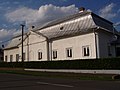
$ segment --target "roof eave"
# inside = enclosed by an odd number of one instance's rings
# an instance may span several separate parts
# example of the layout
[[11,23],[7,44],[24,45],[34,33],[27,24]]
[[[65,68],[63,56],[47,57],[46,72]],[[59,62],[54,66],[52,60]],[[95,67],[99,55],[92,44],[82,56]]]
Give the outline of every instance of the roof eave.
[[91,15],[95,16],[111,24],[112,26],[113,23],[112,22],[101,17],[92,12],[91,11]]
[[18,48],[20,47],[16,46],[14,47],[10,47],[2,49],[4,50],[8,50]]
[[84,32],[80,32],[72,33],[67,35],[55,37],[49,38],[49,40],[54,40],[59,39],[63,38],[61,39],[66,38],[67,38],[75,36],[77,36],[85,34],[92,33],[94,28],[89,29],[88,31]]

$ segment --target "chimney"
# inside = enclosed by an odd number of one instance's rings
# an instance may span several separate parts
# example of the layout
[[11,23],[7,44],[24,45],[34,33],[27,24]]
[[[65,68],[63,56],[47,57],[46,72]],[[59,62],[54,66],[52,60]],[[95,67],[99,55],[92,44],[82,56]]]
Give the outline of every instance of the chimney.
[[85,12],[85,8],[84,7],[80,7],[79,9],[79,13],[83,12],[84,10]]

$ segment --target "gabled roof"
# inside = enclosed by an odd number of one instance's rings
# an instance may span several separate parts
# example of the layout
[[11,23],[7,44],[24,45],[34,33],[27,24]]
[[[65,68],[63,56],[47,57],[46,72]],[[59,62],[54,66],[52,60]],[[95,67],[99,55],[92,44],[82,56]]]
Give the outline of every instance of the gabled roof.
[[47,39],[51,39],[64,36],[68,35],[88,32],[94,28],[100,27],[101,28],[112,32],[113,30],[113,23],[105,19],[100,17],[97,15],[93,13],[88,11],[84,11],[84,12],[79,13],[72,15],[71,15],[67,17],[56,20],[53,21],[48,23],[37,29],[35,31],[40,33],[47,37],[49,38]]
[[[40,35],[41,35],[47,38],[48,39],[53,39],[59,37],[61,37],[69,35],[73,35],[80,34],[84,33],[89,32],[98,27],[102,29],[106,30],[110,32],[113,32],[113,23],[93,13],[88,11],[86,11],[72,15],[56,20],[49,22],[38,28],[33,29],[33,31]],[[5,49],[14,48],[14,47],[18,47],[19,44],[21,44],[21,39],[20,41],[21,35],[18,36],[14,37],[12,40]],[[24,39],[27,37],[25,34]]]
[[[17,48],[19,44],[20,45],[22,42],[22,36],[21,35],[13,37],[11,41],[9,43],[4,49],[5,50],[13,48]],[[26,33],[25,35],[24,33],[23,40],[25,40],[27,36]]]
[[81,13],[78,13],[71,15],[61,18],[48,22],[43,25],[39,27],[39,30],[49,27],[62,23],[67,21],[68,23],[69,20],[73,20],[77,18],[81,17],[87,14],[90,14],[92,12],[85,11]]
[[92,12],[88,11],[83,11],[85,12],[78,13],[68,16],[61,18],[60,18],[56,20],[51,21],[47,23],[46,23],[40,27],[39,26],[39,30],[42,29],[56,25],[64,22],[68,22],[68,21],[76,19],[82,17],[86,15],[91,15],[95,17],[92,18],[96,19],[97,18],[93,18],[96,17],[102,20],[103,21],[104,21],[110,24],[114,24],[113,23],[97,15]]

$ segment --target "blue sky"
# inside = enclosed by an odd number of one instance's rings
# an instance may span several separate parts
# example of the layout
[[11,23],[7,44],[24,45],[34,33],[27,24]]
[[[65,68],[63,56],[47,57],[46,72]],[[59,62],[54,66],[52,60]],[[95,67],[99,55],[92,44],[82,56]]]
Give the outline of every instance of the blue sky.
[[[6,40],[8,40],[12,36],[15,34],[20,32],[20,24],[24,22],[26,23],[26,28],[27,28],[32,25],[41,25],[52,20],[65,16],[76,13],[78,12],[78,8],[80,7],[84,7],[88,10],[90,10],[100,16],[113,22],[114,23],[120,23],[120,0],[0,0],[0,44]],[[120,26],[117,26],[117,28],[120,32]]]

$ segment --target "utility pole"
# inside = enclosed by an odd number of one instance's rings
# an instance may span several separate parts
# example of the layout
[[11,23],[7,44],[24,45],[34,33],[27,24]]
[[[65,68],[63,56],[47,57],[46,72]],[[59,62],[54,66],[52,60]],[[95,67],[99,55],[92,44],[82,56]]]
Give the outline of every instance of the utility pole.
[[23,42],[24,30],[24,26],[26,25],[21,24],[22,32],[22,50],[21,55],[22,53],[22,60],[23,66],[24,68],[24,64],[23,51]]

